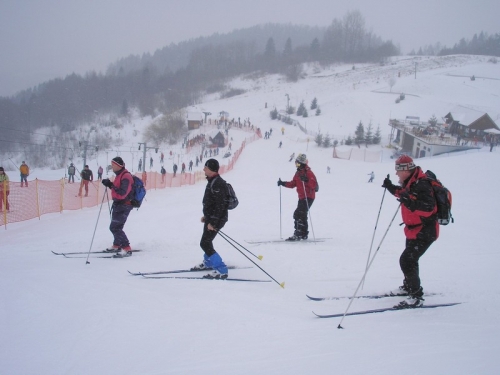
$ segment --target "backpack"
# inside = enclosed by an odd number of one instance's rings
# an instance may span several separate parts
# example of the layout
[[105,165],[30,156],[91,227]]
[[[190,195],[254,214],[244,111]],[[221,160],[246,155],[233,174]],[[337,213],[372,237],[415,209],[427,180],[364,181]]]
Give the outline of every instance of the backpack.
[[144,198],[146,194],[146,190],[143,182],[140,178],[136,176],[131,174],[131,175],[133,179],[133,184],[131,192],[129,195],[131,198],[130,203],[131,201],[131,205],[135,208],[139,208],[141,205]]
[[[229,210],[233,210],[234,209],[238,206],[239,202],[235,192],[231,184],[230,184],[226,182],[226,189],[227,189],[225,201],[226,201],[228,205],[227,209]],[[216,179],[213,179],[210,186],[211,190],[212,194],[213,192],[212,187],[215,180]]]
[[451,223],[455,223],[451,213],[452,199],[452,195],[450,191],[445,187],[442,184],[437,178],[435,174],[432,171],[428,170],[425,172],[427,179],[431,184],[436,202],[437,206],[437,222],[441,225],[448,225],[451,221]]

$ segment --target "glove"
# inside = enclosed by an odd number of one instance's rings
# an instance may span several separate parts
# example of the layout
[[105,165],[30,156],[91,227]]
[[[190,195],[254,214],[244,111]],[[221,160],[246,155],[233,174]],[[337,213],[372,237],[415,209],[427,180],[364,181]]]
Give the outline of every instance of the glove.
[[308,182],[309,180],[307,176],[308,175],[300,175],[300,180],[304,182]]
[[411,211],[413,212],[415,210],[414,203],[415,203],[414,200],[412,200],[410,195],[406,192],[402,192],[399,197],[398,200],[400,202]]
[[277,186],[285,186],[285,182],[280,179],[279,179],[277,183]]
[[113,183],[108,179],[103,179],[102,182],[103,185],[109,188],[112,188],[113,187]]
[[386,177],[383,182],[383,183],[382,187],[387,188],[389,188],[393,186],[392,181],[391,182],[390,178]]

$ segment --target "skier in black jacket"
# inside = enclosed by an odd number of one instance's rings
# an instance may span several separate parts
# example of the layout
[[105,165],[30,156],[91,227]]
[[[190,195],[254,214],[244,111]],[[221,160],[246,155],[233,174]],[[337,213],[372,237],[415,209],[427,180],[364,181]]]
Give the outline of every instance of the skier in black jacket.
[[207,180],[207,184],[203,199],[203,216],[200,221],[204,223],[203,234],[200,242],[200,246],[204,252],[204,259],[202,263],[192,268],[192,270],[208,270],[213,269],[212,272],[204,276],[204,278],[217,279],[226,279],[228,276],[228,269],[220,256],[215,250],[213,246],[213,241],[219,230],[223,228],[228,219],[228,205],[226,201],[227,191],[226,182],[218,175],[219,165],[217,159],[210,159],[205,162],[204,172]]

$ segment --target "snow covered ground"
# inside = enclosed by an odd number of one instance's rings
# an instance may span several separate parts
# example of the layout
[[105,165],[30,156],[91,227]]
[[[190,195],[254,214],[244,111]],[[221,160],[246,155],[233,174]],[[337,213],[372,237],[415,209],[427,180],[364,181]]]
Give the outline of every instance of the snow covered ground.
[[[421,259],[421,280],[426,292],[439,294],[426,299],[426,303],[462,302],[458,306],[346,317],[338,330],[339,318],[318,319],[311,313],[344,313],[350,300],[311,302],[305,296],[352,296],[363,275],[378,213],[382,206],[372,251],[376,256],[360,294],[384,293],[402,284],[399,257],[405,243],[399,212],[378,252],[374,253],[397,208],[397,201],[380,187],[385,174],[396,180],[390,150],[383,148],[382,162],[370,163],[332,159],[332,151],[316,147],[295,127],[285,125],[285,136],[278,131],[283,124],[269,120],[268,112],[275,104],[284,109],[287,94],[305,100],[307,105],[316,96],[324,114],[307,119],[307,127],[338,135],[353,133],[358,121],[379,123],[386,136],[388,118],[444,116],[456,103],[487,111],[495,121],[500,89],[500,67],[486,62],[487,58],[458,56],[454,59],[435,59],[414,78],[410,73],[398,80],[392,91],[408,95],[402,103],[394,104],[395,95],[377,93],[390,90],[383,78],[394,65],[343,71],[345,75],[324,71],[295,84],[277,82],[276,77],[263,78],[261,83],[242,81],[235,87],[258,85],[242,96],[228,99],[209,98],[197,107],[217,114],[221,109],[259,125],[264,131],[273,127],[272,139],[253,142],[246,147],[233,170],[223,176],[235,189],[241,204],[231,213],[224,232],[264,260],[251,259],[286,287],[282,289],[275,282],[261,283],[197,280],[151,280],[129,275],[127,270],[144,272],[188,268],[200,262],[203,253],[199,247],[201,207],[204,184],[148,192],[146,203],[131,214],[125,228],[134,248],[143,250],[126,259],[79,258],[70,259],[54,255],[50,251],[88,251],[99,218],[92,250],[100,250],[112,243],[106,205],[89,209],[46,215],[31,221],[9,224],[0,236],[0,361],[2,374],[182,374],[205,373],[228,374],[497,374],[500,296],[498,281],[498,178],[499,150],[484,149],[416,160],[418,165],[434,172],[453,193],[455,223],[441,228],[440,238]],[[286,243],[250,244],[245,241],[286,238],[292,234],[297,192],[276,186],[277,179],[290,180],[296,168],[288,159],[292,153],[305,152],[321,186],[311,212],[311,226],[316,237],[328,239],[318,243]],[[219,236],[214,245],[228,265],[252,268],[230,271],[230,277],[269,280],[266,275]],[[349,311],[387,307],[396,304],[400,298],[354,301]],[[60,178],[64,171],[44,171],[42,175]],[[247,133],[230,131],[236,142],[243,139]],[[375,183],[367,183],[370,171],[375,171]],[[491,79],[467,80],[473,74]]]

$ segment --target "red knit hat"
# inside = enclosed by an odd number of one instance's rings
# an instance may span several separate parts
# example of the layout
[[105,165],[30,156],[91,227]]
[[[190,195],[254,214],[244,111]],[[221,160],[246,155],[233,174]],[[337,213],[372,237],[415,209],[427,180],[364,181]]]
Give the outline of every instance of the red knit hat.
[[395,165],[395,169],[398,171],[405,171],[414,169],[416,167],[411,157],[407,155],[402,155],[396,160]]

